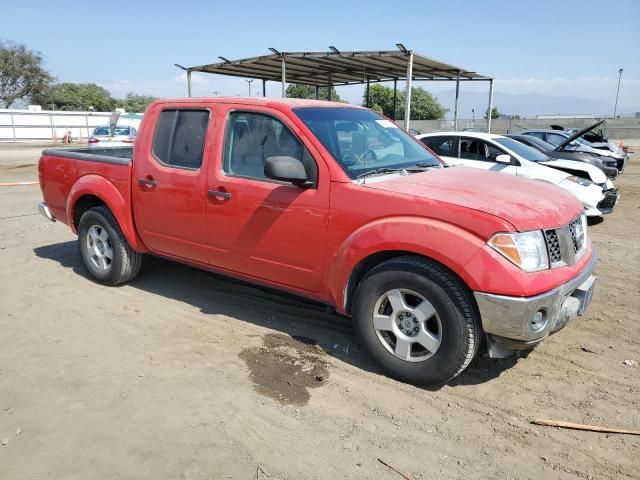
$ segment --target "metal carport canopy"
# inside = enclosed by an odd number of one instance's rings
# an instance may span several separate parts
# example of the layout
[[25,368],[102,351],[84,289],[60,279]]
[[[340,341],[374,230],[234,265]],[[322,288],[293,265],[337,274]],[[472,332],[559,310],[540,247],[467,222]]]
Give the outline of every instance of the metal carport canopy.
[[[406,81],[406,91],[411,91],[411,81],[456,81],[456,102],[454,114],[454,126],[457,126],[457,109],[460,81],[489,81],[491,93],[493,79],[469,70],[436,60],[407,49],[401,44],[397,44],[399,50],[379,51],[340,51],[332,46],[328,52],[281,52],[271,47],[271,54],[231,61],[223,57],[219,57],[222,62],[189,67],[177,66],[187,72],[188,92],[191,96],[191,72],[198,72],[257,79],[263,80],[263,96],[265,81],[282,81],[282,97],[286,96],[286,82],[316,86],[316,91],[321,85],[326,87],[364,84],[368,87],[371,82],[394,82],[394,103],[397,80]],[[409,128],[410,94],[405,99],[405,128]],[[492,98],[489,102],[491,111]]]

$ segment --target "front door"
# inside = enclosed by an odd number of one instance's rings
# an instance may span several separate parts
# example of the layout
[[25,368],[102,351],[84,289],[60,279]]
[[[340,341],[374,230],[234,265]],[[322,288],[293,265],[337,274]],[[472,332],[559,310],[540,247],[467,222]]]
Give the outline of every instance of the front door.
[[460,156],[458,164],[480,169],[488,170],[513,175],[517,175],[517,167],[513,165],[495,162],[498,155],[506,154],[507,153],[494,145],[481,139],[473,137],[462,136],[460,139]]
[[135,221],[140,234],[147,247],[154,252],[201,262],[207,261],[204,230],[206,193],[206,170],[202,167],[208,150],[206,139],[210,116],[209,109],[174,108],[163,110],[160,104],[157,113],[148,111],[147,115],[157,115],[155,132],[147,138],[138,140],[151,145],[148,151],[143,152],[141,158],[134,158],[133,167],[132,191]]
[[[297,128],[276,112],[266,108],[253,107],[249,110],[230,110],[226,116],[225,133],[219,148],[222,163],[212,162],[207,185],[208,199],[206,206],[206,241],[210,250],[209,261],[214,266],[236,271],[261,279],[313,292],[319,288],[323,268],[329,209],[329,173],[325,163],[311,145],[305,145]],[[302,162],[311,181],[311,186],[301,188],[288,183],[264,178],[264,161],[273,156],[290,156]]]

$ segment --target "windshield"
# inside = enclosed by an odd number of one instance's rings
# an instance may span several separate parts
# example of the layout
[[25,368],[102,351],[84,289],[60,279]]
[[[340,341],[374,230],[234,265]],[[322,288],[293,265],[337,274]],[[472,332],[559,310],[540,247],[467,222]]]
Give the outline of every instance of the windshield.
[[[94,135],[99,136],[110,136],[110,127],[97,127],[94,131]],[[114,136],[123,135],[130,135],[130,127],[116,127],[114,131]]]
[[400,169],[414,167],[441,166],[440,161],[416,140],[391,121],[369,110],[345,107],[299,107],[292,110],[314,134],[340,165],[352,180],[362,173],[377,169]]
[[513,139],[505,137],[495,138],[494,140],[523,158],[530,161],[537,162],[543,162],[550,160],[547,156],[538,150],[529,146],[523,144]]

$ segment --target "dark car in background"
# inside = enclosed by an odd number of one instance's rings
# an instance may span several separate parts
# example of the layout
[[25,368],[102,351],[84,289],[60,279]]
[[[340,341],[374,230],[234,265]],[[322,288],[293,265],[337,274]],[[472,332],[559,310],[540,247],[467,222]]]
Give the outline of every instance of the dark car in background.
[[628,154],[611,144],[591,144],[582,137],[586,134],[603,123],[603,120],[595,124],[572,133],[564,130],[542,129],[535,129],[525,130],[517,133],[541,139],[556,146],[555,151],[564,151],[588,153],[599,156],[601,158],[607,158],[616,161],[616,167],[619,173],[623,171],[628,162]]
[[614,159],[584,152],[570,151],[563,150],[557,151],[556,146],[541,139],[535,136],[518,134],[507,134],[506,136],[518,141],[526,145],[536,149],[553,159],[562,160],[569,160],[578,161],[590,164],[599,168],[603,171],[608,178],[613,179],[618,175],[617,163]]

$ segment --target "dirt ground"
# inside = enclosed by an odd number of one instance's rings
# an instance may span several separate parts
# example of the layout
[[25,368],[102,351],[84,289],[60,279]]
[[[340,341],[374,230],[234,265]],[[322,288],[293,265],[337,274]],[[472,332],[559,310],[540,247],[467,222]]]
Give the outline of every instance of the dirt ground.
[[[320,306],[159,259],[148,259],[139,278],[127,285],[112,289],[92,282],[83,268],[74,237],[65,225],[49,223],[35,212],[41,194],[37,185],[0,188],[0,479],[333,479],[338,478],[403,479],[392,467],[410,479],[483,478],[541,479],[640,478],[640,436],[593,433],[530,425],[538,417],[640,430],[640,367],[626,360],[640,361],[640,161],[640,146],[637,142],[635,160],[617,182],[623,196],[614,213],[589,229],[599,251],[597,293],[589,313],[547,340],[526,357],[496,361],[480,355],[455,382],[435,390],[420,389],[384,377],[357,346],[349,320],[327,312]],[[0,145],[0,182],[37,180],[38,148]]]

